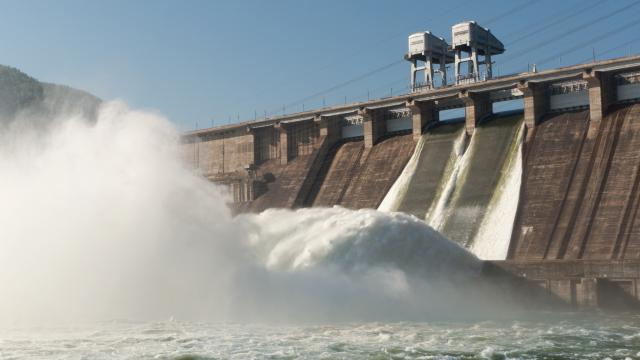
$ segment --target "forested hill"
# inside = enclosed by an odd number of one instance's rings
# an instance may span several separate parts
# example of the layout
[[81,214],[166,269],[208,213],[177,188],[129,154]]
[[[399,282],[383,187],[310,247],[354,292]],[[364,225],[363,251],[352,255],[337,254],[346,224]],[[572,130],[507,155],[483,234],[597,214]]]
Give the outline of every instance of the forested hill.
[[101,100],[90,93],[72,88],[67,86],[40,82],[17,69],[9,66],[0,65],[0,122],[7,123],[24,116],[44,118],[55,118],[62,115],[80,115],[93,120]]

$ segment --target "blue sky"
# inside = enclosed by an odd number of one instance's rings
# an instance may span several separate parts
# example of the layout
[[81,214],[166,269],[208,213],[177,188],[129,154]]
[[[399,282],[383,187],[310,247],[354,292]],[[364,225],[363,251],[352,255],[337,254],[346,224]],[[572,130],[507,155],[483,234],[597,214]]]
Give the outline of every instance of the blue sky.
[[[475,20],[491,29],[506,45],[506,53],[495,58],[498,75],[527,70],[527,63],[541,62],[539,69],[568,65],[591,59],[594,49],[598,58],[610,58],[640,52],[640,0],[543,0],[357,1],[254,0],[216,1],[72,1],[13,0],[0,2],[0,63],[16,67],[42,81],[61,83],[89,91],[104,99],[122,99],[134,107],[159,111],[185,130],[211,126],[212,119],[219,125],[260,116],[281,114],[284,106],[287,113],[328,105],[385,96],[407,91],[409,64],[400,60],[407,47],[406,36],[412,32],[426,30],[450,40],[450,25],[465,20]],[[300,100],[380,68],[385,69],[304,102]]]

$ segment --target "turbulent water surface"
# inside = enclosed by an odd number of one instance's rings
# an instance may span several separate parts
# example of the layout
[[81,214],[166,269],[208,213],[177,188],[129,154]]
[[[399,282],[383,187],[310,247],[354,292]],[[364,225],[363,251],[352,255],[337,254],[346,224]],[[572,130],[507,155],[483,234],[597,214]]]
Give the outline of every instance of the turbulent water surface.
[[0,358],[60,359],[560,359],[564,358],[619,359],[640,359],[640,319],[636,316],[604,316],[598,315],[582,318],[575,314],[543,314],[535,321],[438,322],[428,323],[360,323],[321,325],[256,325],[216,324],[172,321],[148,323],[110,322],[84,326],[48,328],[27,328],[0,331]]

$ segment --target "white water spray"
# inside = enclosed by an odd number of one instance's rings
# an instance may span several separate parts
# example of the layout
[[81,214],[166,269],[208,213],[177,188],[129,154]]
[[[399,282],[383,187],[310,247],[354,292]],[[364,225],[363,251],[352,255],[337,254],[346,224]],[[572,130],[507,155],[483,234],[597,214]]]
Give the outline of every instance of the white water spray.
[[62,119],[46,131],[32,131],[23,123],[0,134],[0,220],[0,280],[4,294],[0,301],[0,322],[47,321],[124,318],[149,319],[174,317],[179,318],[254,320],[355,319],[415,319],[455,308],[455,316],[464,313],[465,296],[460,296],[452,282],[474,279],[478,271],[478,260],[416,219],[402,214],[387,215],[373,210],[351,211],[337,207],[332,209],[276,210],[233,218],[225,205],[226,193],[185,167],[180,160],[178,134],[170,123],[156,115],[134,111],[119,103],[103,105],[94,124],[79,118]]

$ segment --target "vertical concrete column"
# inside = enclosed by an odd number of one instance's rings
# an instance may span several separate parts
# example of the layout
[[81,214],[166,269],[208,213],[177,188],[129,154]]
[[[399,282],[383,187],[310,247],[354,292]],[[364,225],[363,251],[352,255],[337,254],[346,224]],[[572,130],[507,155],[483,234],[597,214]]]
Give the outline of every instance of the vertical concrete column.
[[253,186],[254,188],[254,179],[253,179],[249,176],[245,179],[244,179],[240,182],[240,186],[242,190],[242,195],[240,203],[241,202],[250,202],[254,200],[253,191],[254,191]]
[[582,278],[580,284],[579,291],[577,291],[577,306],[584,308],[593,308],[597,307],[598,303],[597,292],[597,279],[593,278]]
[[245,164],[247,168],[251,168],[255,165],[257,161],[256,160],[257,158],[255,145],[256,141],[256,137],[255,133],[251,127],[247,125],[246,130],[246,132],[249,138],[249,147],[247,150],[248,154],[247,155],[248,162],[249,163]]
[[574,303],[572,288],[572,280],[568,279],[561,279],[557,280],[549,280],[548,282],[549,290],[555,295],[564,301],[565,303],[570,304]]
[[[254,200],[254,188],[256,180],[255,166],[255,162],[252,164],[247,165],[244,169],[244,176],[240,180],[240,186],[242,190],[243,195],[242,202],[249,202]],[[255,150],[254,141],[251,147]],[[247,130],[249,131],[251,130],[248,126]],[[255,134],[254,137],[255,140]]]
[[365,148],[372,148],[380,137],[384,135],[385,129],[384,119],[380,116],[382,112],[375,110],[366,108],[362,108],[358,110],[358,115],[363,117],[363,128],[364,136]]
[[279,133],[279,140],[280,158],[280,162],[283,166],[288,163],[289,156],[288,151],[288,139],[289,135],[287,131],[286,125],[282,123],[277,123],[275,126]]
[[518,89],[522,91],[524,96],[524,120],[527,128],[534,128],[548,111],[549,107],[549,98],[546,89],[546,85],[541,83],[533,83],[526,81],[528,82],[523,82],[518,85]]
[[314,116],[314,121],[319,128],[319,134],[320,138],[324,137],[326,142],[332,145],[340,138],[339,129],[336,125],[336,123],[331,117],[323,116],[318,114]]
[[464,102],[465,108],[465,126],[467,134],[472,135],[480,120],[486,116],[492,113],[492,105],[488,93],[472,93],[464,90],[459,93],[459,97]]
[[587,82],[589,97],[590,121],[601,121],[606,114],[609,106],[614,102],[616,90],[611,73],[593,71],[592,69],[588,69],[583,73],[583,77]]
[[421,102],[417,102],[414,100],[408,100],[406,103],[406,107],[411,111],[412,117],[412,127],[413,137],[414,141],[418,141],[422,135],[426,125],[433,122],[438,121],[438,113],[435,105],[435,101]]
[[318,114],[314,116],[314,121],[317,125],[319,129],[319,134],[322,138],[322,136],[327,137],[329,136],[330,129],[329,128],[328,118],[323,116],[319,114]]

